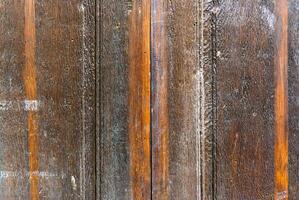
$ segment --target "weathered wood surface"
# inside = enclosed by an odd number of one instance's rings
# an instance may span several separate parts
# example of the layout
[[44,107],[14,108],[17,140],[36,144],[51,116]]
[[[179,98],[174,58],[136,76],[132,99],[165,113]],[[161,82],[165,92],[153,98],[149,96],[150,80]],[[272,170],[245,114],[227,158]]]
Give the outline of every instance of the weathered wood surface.
[[299,33],[299,0],[288,0],[289,6],[289,20],[288,27],[289,33],[288,37],[289,51],[289,97],[289,200],[295,200],[299,198],[299,168],[298,170],[299,162],[299,147],[298,143],[299,139],[299,81]]
[[99,57],[99,73],[100,77],[99,82],[100,120],[99,131],[100,137],[97,150],[100,157],[98,160],[99,194],[99,199],[105,199],[109,200],[118,199],[150,199],[151,195],[150,130],[150,1],[146,0],[138,1],[110,1],[102,0],[98,7],[98,27],[100,39],[98,51]]
[[216,71],[217,105],[217,131],[216,138],[217,150],[216,177],[217,181],[215,194],[217,199],[288,199],[288,149],[287,88],[287,66],[288,50],[287,46],[288,36],[287,32],[288,24],[288,1],[278,0],[276,1],[222,1],[218,3],[219,14],[216,18],[216,32],[217,48]]
[[238,1],[221,1],[218,5],[219,13],[216,18],[216,37],[217,41],[216,76],[217,100],[217,128],[216,141],[217,145],[216,182],[216,199],[273,199],[274,195],[274,153],[275,131],[275,80],[274,76],[275,68],[275,46],[276,42],[275,21],[275,4],[271,1],[249,1],[242,0]]
[[[152,5],[152,88],[152,182],[153,199],[195,199],[208,198],[212,191],[203,194],[202,190],[210,190],[210,180],[205,180],[210,174],[211,166],[205,167],[201,156],[203,152],[210,151],[205,155],[211,155],[212,144],[206,142],[211,140],[211,125],[202,132],[202,122],[212,116],[203,110],[201,95],[205,88],[207,89],[206,101],[210,103],[212,92],[208,84],[204,85],[210,81],[211,65],[210,61],[202,59],[210,47],[208,43],[205,50],[203,47],[207,41],[203,41],[203,35],[210,31],[203,26],[210,24],[208,20],[201,20],[204,14],[201,10],[209,4],[202,1],[167,1],[153,0]],[[204,164],[211,164],[209,156]],[[207,106],[207,110],[211,111],[212,106]],[[206,74],[203,73],[206,68]]]
[[76,0],[66,1],[55,0],[47,1],[26,0],[22,1],[0,1],[0,8],[1,32],[0,36],[1,74],[1,140],[0,185],[0,199],[30,199],[34,200],[43,199],[95,199],[95,194],[95,147],[95,117],[95,71],[94,54],[95,38],[94,13],[95,7],[93,2]]
[[298,0],[165,0],[129,0],[125,1],[111,0],[28,0],[16,1],[0,0],[0,199],[101,199],[105,200],[130,199],[142,200],[153,199],[161,200],[184,199],[249,199],[298,199],[298,104]]

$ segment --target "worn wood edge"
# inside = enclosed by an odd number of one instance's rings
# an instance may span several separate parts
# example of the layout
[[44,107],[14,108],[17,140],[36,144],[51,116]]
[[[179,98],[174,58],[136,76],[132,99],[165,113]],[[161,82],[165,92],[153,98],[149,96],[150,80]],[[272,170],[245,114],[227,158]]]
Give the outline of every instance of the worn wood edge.
[[169,191],[169,127],[168,104],[168,69],[167,46],[167,1],[159,0],[151,0],[151,59],[152,63],[151,68],[151,72],[152,76],[151,85],[152,92],[151,97],[151,123],[152,145],[152,199],[160,199],[166,200],[170,198]]
[[96,195],[95,199],[98,200],[102,199],[101,190],[101,170],[102,166],[101,157],[101,149],[102,151],[101,142],[101,114],[102,114],[101,110],[102,106],[101,99],[101,86],[102,88],[101,81],[101,63],[102,53],[101,55],[102,49],[102,29],[103,31],[102,24],[102,0],[96,0],[96,3],[95,7],[96,11],[95,27],[96,45],[95,49],[96,49],[96,56],[95,60],[96,66],[96,118],[96,159],[95,158],[96,164],[96,185],[95,183],[96,191]]
[[287,0],[276,0],[275,10],[276,18],[276,37],[275,60],[274,64],[275,70],[275,135],[275,150],[274,155],[275,179],[274,198],[277,200],[288,199],[288,4]]
[[81,84],[82,90],[82,133],[81,140],[80,173],[80,191],[82,199],[96,199],[96,127],[96,65],[96,31],[96,12],[95,8],[96,2],[93,0],[84,0],[81,4],[80,10],[82,17],[81,16],[82,24],[81,30],[82,38],[82,50],[81,54],[82,70],[81,69],[82,76],[82,80]]
[[288,54],[289,58],[288,60],[289,72],[293,72],[288,74],[288,78],[289,78],[288,82],[289,98],[289,107],[288,109],[289,117],[288,121],[289,125],[288,130],[289,128],[289,137],[288,135],[289,143],[289,159],[288,163],[289,177],[289,190],[288,188],[289,194],[288,193],[289,199],[296,199],[296,197],[299,197],[299,193],[298,186],[299,188],[299,183],[298,165],[298,156],[299,156],[297,143],[298,133],[297,123],[298,119],[298,105],[296,101],[298,93],[298,85],[299,87],[298,81],[299,81],[298,77],[298,73],[292,73],[299,69],[299,63],[296,58],[298,57],[298,51],[295,51],[299,48],[299,44],[298,37],[299,39],[298,26],[299,19],[298,10],[298,0],[292,0],[288,1],[288,5],[289,9],[288,14],[289,18],[288,31],[289,32],[288,37],[288,47],[289,45]]
[[201,182],[197,184],[201,184],[200,192],[201,192],[199,199],[217,199],[217,187],[216,189],[217,180],[216,167],[217,151],[216,147],[217,139],[217,124],[216,126],[217,118],[217,83],[216,85],[217,77],[217,18],[220,11],[218,8],[219,1],[201,0],[199,10],[199,34],[198,38],[200,39],[200,65],[198,75],[198,90],[200,98],[199,106],[200,108],[199,112],[200,138],[199,150],[200,168],[199,166]]

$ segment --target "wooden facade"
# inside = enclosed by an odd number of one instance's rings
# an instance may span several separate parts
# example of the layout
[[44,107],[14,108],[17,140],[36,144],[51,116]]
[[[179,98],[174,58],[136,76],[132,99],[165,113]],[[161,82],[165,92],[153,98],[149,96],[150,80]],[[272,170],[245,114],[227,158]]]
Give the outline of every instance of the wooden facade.
[[10,200],[19,199],[37,200],[41,199],[126,200],[269,200],[299,199],[299,176],[298,172],[299,140],[298,134],[299,56],[299,0],[77,0],[0,0],[0,199]]

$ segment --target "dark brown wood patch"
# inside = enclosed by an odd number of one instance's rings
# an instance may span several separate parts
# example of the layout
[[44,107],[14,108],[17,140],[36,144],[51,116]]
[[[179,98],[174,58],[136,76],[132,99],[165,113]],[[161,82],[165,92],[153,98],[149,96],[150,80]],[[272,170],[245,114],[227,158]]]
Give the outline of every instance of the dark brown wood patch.
[[275,125],[275,80],[274,76],[275,70],[275,45],[278,43],[276,35],[275,14],[275,4],[271,1],[242,1],[221,1],[215,9],[219,9],[219,15],[215,18],[216,30],[216,78],[217,104],[217,127],[216,142],[217,146],[216,165],[216,199],[274,199],[274,161]]
[[0,1],[1,17],[1,51],[1,117],[3,122],[1,126],[1,152],[0,175],[1,179],[0,188],[0,199],[6,199],[95,199],[95,193],[95,116],[95,65],[94,61],[95,31],[95,6],[93,2],[76,0],[66,1],[55,0],[47,1],[26,0],[22,1]]

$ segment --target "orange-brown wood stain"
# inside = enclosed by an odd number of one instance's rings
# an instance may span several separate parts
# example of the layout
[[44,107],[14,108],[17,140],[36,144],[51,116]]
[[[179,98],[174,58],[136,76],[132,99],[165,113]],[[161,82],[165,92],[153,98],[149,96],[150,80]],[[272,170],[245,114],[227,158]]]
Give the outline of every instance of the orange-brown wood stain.
[[288,199],[288,82],[287,84],[288,76],[288,12],[288,5],[287,0],[276,0],[276,17],[277,21],[276,26],[277,41],[277,46],[275,58],[275,71],[276,75],[275,96],[275,126],[276,130],[275,141],[275,200]]
[[[36,43],[35,22],[35,0],[25,0],[25,23],[24,27],[25,49],[25,64],[23,72],[24,84],[25,89],[26,97],[28,101],[36,101],[37,97],[36,71],[35,60],[35,47]],[[38,181],[39,183],[38,176],[39,165],[38,160],[38,130],[37,119],[38,117],[36,112],[29,110],[28,113],[28,145],[29,157],[30,191],[30,200],[39,200]]]
[[129,114],[129,130],[130,152],[131,185],[132,189],[132,198],[138,200],[145,200],[151,198],[151,186],[150,137],[150,0],[143,0],[141,1],[133,1],[132,9],[129,14],[129,75],[128,73],[129,81],[129,106],[128,110]]

